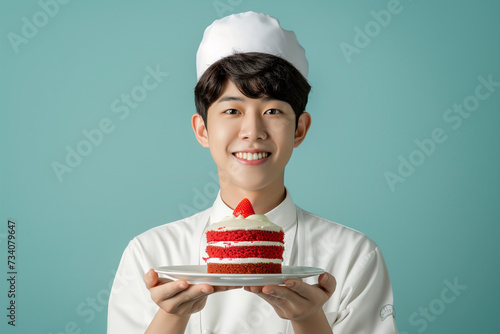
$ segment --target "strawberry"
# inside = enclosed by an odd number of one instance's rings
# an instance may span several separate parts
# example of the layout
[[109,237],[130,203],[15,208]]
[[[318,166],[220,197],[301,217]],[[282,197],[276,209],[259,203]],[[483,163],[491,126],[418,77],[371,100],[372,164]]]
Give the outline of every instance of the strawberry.
[[237,217],[241,215],[245,218],[251,215],[255,214],[255,213],[252,206],[250,202],[247,198],[244,198],[237,206],[233,212],[233,216]]

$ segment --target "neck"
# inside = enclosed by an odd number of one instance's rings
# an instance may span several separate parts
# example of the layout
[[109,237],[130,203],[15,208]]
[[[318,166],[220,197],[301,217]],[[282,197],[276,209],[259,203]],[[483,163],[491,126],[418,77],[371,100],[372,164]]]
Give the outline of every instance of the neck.
[[252,190],[237,188],[221,187],[221,198],[224,202],[227,205],[233,210],[243,198],[248,198],[252,204],[255,213],[260,214],[264,214],[270,211],[279,205],[286,197],[286,190],[283,184],[280,185],[271,185],[262,189]]

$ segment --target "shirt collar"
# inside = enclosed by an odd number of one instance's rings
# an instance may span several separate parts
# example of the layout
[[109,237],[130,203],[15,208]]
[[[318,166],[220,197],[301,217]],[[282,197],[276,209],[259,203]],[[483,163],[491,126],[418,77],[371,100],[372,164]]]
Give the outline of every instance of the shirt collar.
[[[270,211],[265,214],[270,221],[280,226],[285,230],[293,226],[296,222],[296,208],[294,203],[289,192],[286,190],[286,196],[284,200],[276,207]],[[232,215],[233,210],[225,204],[221,198],[219,190],[219,192],[212,208],[210,216],[210,224],[215,223],[221,221],[224,217]]]

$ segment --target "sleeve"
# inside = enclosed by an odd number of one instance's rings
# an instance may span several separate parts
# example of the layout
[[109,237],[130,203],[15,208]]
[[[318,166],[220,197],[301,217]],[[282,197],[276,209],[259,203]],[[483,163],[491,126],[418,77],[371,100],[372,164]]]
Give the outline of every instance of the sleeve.
[[145,285],[143,277],[149,268],[147,267],[148,263],[144,259],[143,253],[139,243],[135,238],[128,245],[123,254],[111,289],[110,297],[108,307],[108,315],[107,334],[129,334],[144,333],[158,309],[157,305],[151,299],[150,294]]
[[399,334],[395,322],[395,314],[393,306],[393,295],[389,277],[385,262],[378,247],[356,263],[343,288],[338,312],[329,316],[334,316],[332,328],[335,334]]

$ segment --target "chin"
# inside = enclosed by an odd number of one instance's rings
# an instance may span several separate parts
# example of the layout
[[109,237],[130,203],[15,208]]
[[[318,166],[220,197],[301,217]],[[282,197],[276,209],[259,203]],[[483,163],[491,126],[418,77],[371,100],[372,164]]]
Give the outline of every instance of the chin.
[[237,182],[234,182],[235,185],[240,188],[249,191],[256,191],[261,190],[265,188],[271,184],[272,183],[268,181],[270,180],[257,179],[254,177],[255,178],[247,179],[238,179]]

